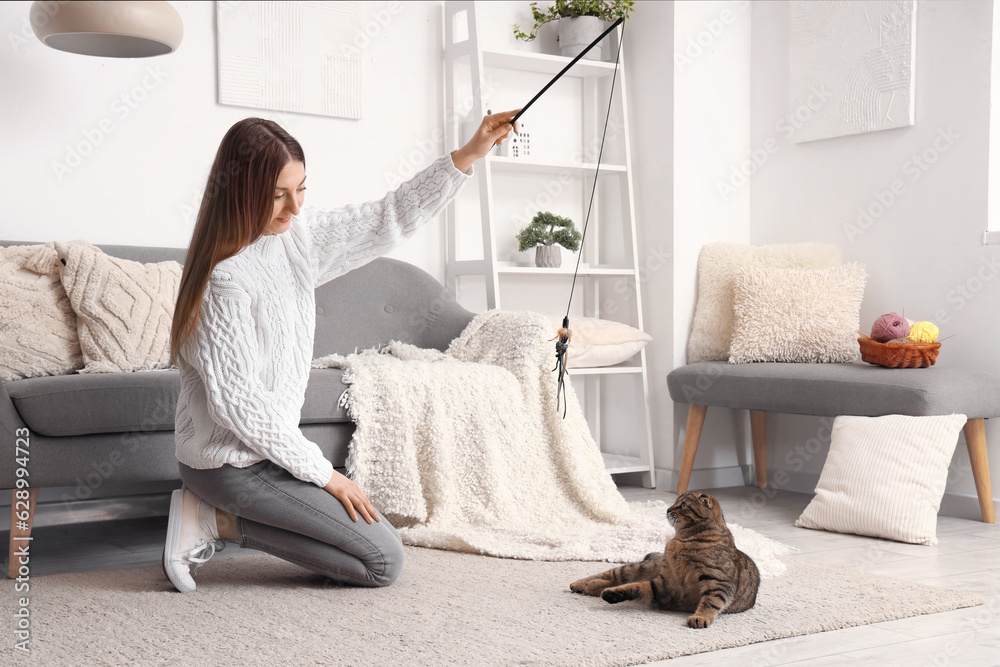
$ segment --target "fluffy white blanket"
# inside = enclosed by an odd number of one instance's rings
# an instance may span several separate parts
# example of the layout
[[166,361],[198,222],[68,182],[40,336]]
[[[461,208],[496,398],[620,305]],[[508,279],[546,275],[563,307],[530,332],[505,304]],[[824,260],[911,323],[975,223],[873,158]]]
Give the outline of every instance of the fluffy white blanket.
[[[566,382],[567,417],[556,405],[555,353],[548,320],[539,313],[488,311],[478,315],[444,353],[397,342],[349,356],[331,355],[314,360],[312,366],[342,368],[348,389],[340,399],[357,425],[347,460],[348,474],[365,490],[374,505],[392,521],[406,544],[524,559],[627,562],[661,550],[674,532],[665,519],[666,502],[626,503],[605,467],[570,382]],[[784,567],[777,558],[783,546],[748,531],[734,530],[743,550],[756,559],[763,574],[776,574]]]

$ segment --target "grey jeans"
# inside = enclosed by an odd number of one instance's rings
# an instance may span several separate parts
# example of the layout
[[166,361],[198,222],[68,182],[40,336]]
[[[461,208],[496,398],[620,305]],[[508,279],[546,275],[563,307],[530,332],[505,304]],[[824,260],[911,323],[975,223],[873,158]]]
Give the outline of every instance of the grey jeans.
[[326,576],[335,581],[362,586],[384,586],[392,583],[400,574],[404,560],[402,543],[394,527],[380,514],[381,521],[368,524],[358,512],[358,522],[352,520],[341,502],[324,489],[295,477],[273,462],[266,460],[245,468],[224,465],[220,468],[200,470],[179,464],[181,478],[184,485],[211,505],[237,516],[237,532],[240,546],[263,551]]

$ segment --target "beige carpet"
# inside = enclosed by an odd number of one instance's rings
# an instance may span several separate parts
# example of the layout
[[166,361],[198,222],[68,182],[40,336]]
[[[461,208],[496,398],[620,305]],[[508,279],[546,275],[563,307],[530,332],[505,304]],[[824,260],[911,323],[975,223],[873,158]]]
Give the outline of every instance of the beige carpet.
[[[976,596],[788,558],[786,574],[763,582],[755,609],[739,614],[722,616],[707,630],[687,629],[684,614],[655,611],[633,602],[610,606],[601,600],[569,593],[567,584],[602,567],[600,563],[508,560],[407,546],[407,564],[399,581],[384,590],[326,586],[323,578],[268,555],[251,552],[210,561],[198,574],[198,591],[184,595],[174,592],[157,566],[32,578],[30,596],[32,641],[30,660],[14,651],[9,637],[0,653],[0,664],[65,665],[158,665],[263,664],[376,666],[419,665],[537,665],[594,666],[630,665],[768,640],[977,605],[984,601]],[[8,614],[14,608],[13,580],[0,585]]]

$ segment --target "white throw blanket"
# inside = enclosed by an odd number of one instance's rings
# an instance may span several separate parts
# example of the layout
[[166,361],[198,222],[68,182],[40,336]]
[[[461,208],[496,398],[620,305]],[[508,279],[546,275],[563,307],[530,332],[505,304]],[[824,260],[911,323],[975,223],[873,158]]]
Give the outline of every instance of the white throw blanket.
[[[665,502],[627,504],[615,486],[590,431],[570,382],[566,383],[567,416],[556,405],[555,349],[548,320],[538,313],[488,311],[478,315],[444,353],[397,342],[349,356],[331,355],[314,360],[312,366],[342,368],[348,389],[341,398],[356,426],[347,461],[348,474],[365,490],[374,505],[392,521],[406,544],[514,558],[543,560],[634,561],[662,548],[674,532],[665,519]],[[733,530],[745,552],[754,557],[763,573],[777,574],[783,567],[776,557],[783,546],[748,531]]]

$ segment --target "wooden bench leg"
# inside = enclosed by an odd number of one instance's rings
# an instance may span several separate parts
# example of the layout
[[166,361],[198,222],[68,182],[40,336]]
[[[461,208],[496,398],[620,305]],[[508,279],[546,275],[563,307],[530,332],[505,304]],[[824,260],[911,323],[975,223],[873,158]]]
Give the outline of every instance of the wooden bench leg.
[[689,482],[708,405],[693,405],[689,406],[682,459],[677,489],[678,496],[686,492]]
[[766,412],[754,410],[750,410],[751,434],[756,474],[758,488],[767,489],[766,445]]
[[[24,546],[30,544],[29,540],[20,538],[29,538],[31,531],[38,493],[38,488],[28,488],[27,508],[24,500],[17,500],[17,489],[11,490],[11,527],[9,541],[8,575],[12,580],[17,578],[20,564],[15,553]],[[28,514],[27,520],[17,518],[17,514],[26,510]]]
[[974,418],[968,420],[963,429],[966,441],[979,502],[984,522],[991,523],[995,522],[993,503],[987,454],[987,445],[983,418]]

